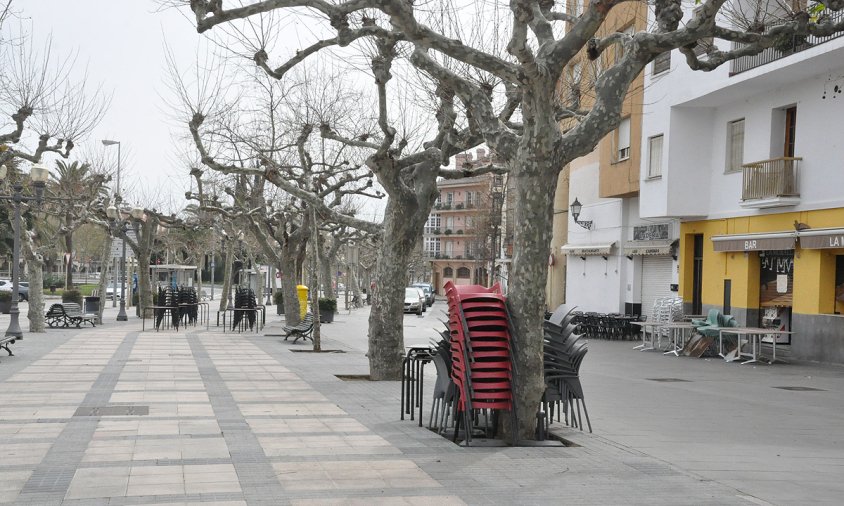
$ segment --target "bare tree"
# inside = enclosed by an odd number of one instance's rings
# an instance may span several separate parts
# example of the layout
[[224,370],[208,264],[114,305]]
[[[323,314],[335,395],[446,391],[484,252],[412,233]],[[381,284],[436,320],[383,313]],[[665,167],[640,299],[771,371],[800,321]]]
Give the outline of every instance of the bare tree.
[[[496,29],[507,32],[506,55],[472,43],[472,37],[459,37],[459,18],[450,2],[441,7],[401,0],[296,1],[263,0],[228,8],[219,0],[195,0],[169,3],[189,5],[200,33],[221,25],[234,27],[243,20],[258,20],[267,13],[307,16],[310,27],[321,21],[323,30],[332,34],[302,49],[279,66],[270,65],[270,56],[261,45],[252,58],[268,74],[278,79],[310,55],[364,41],[378,47],[371,65],[378,91],[378,122],[382,138],[375,142],[354,140],[325,128],[323,135],[374,150],[367,162],[389,195],[383,236],[398,240],[384,244],[377,279],[404,279],[404,260],[431,207],[435,174],[454,145],[462,149],[483,141],[502,159],[513,177],[516,229],[508,298],[519,354],[516,358],[521,374],[516,394],[520,437],[532,438],[534,414],[544,387],[542,375],[542,320],[555,186],[551,183],[567,163],[590,152],[598,141],[618,125],[624,96],[634,78],[659,54],[678,48],[692,69],[708,71],[738,57],[755,54],[775,45],[782,36],[801,35],[825,36],[844,30],[844,20],[812,15],[805,7],[781,16],[780,23],[755,23],[744,14],[741,22],[729,21],[726,0],[702,0],[698,8],[685,18],[680,0],[656,0],[654,7],[655,24],[649,30],[633,34],[617,33],[601,36],[600,31],[610,12],[623,3],[617,0],[590,0],[580,16],[553,9],[560,3],[550,0],[512,0],[507,3],[477,2],[475,12],[494,9],[501,14]],[[386,86],[400,49],[412,66],[430,78],[432,94],[438,96],[438,135],[424,150],[407,156],[388,121]],[[386,336],[402,334],[398,302],[388,302],[370,318],[370,365],[374,379],[398,377],[401,342]],[[593,61],[609,50],[618,56],[602,68],[594,83],[594,100],[586,107],[576,96],[560,97],[558,85],[566,67],[584,52]],[[396,297],[397,285],[380,286],[376,299]],[[820,0],[818,4],[833,12],[844,8],[843,0]],[[737,45],[710,44],[700,56],[694,47],[711,38]]]

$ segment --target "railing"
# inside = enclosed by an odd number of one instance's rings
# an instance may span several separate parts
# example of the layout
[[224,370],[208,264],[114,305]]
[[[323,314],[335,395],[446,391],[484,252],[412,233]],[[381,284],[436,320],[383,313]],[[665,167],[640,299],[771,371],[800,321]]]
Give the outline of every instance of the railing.
[[742,200],[762,199],[791,196],[799,196],[798,178],[799,163],[803,158],[785,157],[771,159],[749,163],[742,166],[743,177],[742,188]]
[[[844,35],[841,31],[828,36],[818,37],[813,35],[805,36],[793,36],[783,40],[755,55],[742,57],[731,62],[730,75],[735,75],[780,59],[795,53],[803,51],[812,47],[829,41]],[[831,23],[839,23],[844,17],[844,11],[825,11],[820,14],[820,18],[828,19]],[[733,50],[741,48],[744,44],[734,42],[731,46]],[[782,22],[769,24],[768,28],[781,24]]]

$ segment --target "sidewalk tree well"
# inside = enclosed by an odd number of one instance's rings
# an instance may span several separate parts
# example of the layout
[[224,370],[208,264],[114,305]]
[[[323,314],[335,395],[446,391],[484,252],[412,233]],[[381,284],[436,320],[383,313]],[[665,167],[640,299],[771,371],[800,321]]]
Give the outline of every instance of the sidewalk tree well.
[[[685,12],[679,0],[655,1],[653,20],[646,32],[606,32],[602,29],[612,10],[633,4],[616,0],[591,0],[578,16],[558,10],[563,3],[550,0],[516,0],[467,4],[461,9],[451,3],[423,3],[403,0],[369,0],[284,2],[268,0],[230,6],[216,0],[158,0],[163,3],[190,8],[199,33],[218,28],[241,34],[257,29],[251,56],[256,65],[277,80],[312,55],[361,46],[376,50],[369,69],[377,85],[379,138],[362,140],[347,136],[326,124],[323,137],[345,140],[373,150],[367,161],[389,196],[383,230],[383,243],[376,276],[379,284],[370,321],[370,365],[373,379],[398,378],[401,347],[401,311],[397,302],[406,274],[400,269],[433,204],[436,173],[454,149],[461,151],[484,141],[503,162],[513,180],[514,220],[521,225],[515,232],[508,301],[519,351],[516,359],[521,375],[516,396],[521,438],[533,438],[534,415],[544,388],[542,373],[542,321],[555,185],[556,177],[569,162],[591,152],[602,138],[619,125],[625,93],[646,65],[665,51],[678,50],[692,69],[708,71],[739,57],[757,54],[787,35],[825,36],[844,31],[844,21],[832,16],[811,16],[800,3],[777,6],[774,13],[762,3],[746,15],[723,0],[702,0],[694,12]],[[437,97],[437,135],[421,150],[408,154],[389,121],[387,91],[396,59],[428,77],[428,96]],[[301,16],[316,36],[278,66],[261,30],[271,13],[289,20]],[[566,67],[585,59],[603,62],[594,66],[594,79],[587,88],[578,78],[568,84],[579,92],[561,93],[560,86]],[[844,8],[842,0],[820,0],[832,12]],[[699,54],[694,49],[712,37],[718,43]],[[487,21],[483,30],[463,29],[481,20]],[[266,163],[268,179],[274,178],[274,161]],[[593,97],[582,102],[581,91]]]

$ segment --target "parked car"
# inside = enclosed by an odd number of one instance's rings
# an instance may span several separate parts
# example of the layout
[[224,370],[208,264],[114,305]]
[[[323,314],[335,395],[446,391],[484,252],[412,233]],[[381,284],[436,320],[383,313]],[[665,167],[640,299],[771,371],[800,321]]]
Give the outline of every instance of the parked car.
[[415,283],[410,286],[417,287],[422,289],[424,293],[426,298],[427,306],[432,306],[435,301],[435,295],[433,289],[433,285],[426,283]]
[[[28,297],[29,287],[28,282],[19,282],[19,301],[28,301]],[[0,291],[11,292],[13,291],[13,284],[11,280],[2,279],[4,280],[0,280]]]
[[[106,288],[106,292],[105,296],[106,300],[112,300],[115,296],[115,289],[116,291],[116,299],[120,301],[121,295],[121,291],[119,286],[113,286],[110,282]],[[124,284],[125,288],[125,293],[131,297],[131,288],[127,285]]]
[[404,308],[404,312],[414,312],[421,317],[423,313],[425,305],[424,293],[419,288],[411,287],[407,287],[405,291]]

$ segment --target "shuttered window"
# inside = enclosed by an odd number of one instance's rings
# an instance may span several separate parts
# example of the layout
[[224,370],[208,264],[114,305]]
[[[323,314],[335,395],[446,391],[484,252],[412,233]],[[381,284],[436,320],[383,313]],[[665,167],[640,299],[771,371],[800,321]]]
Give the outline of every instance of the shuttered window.
[[663,135],[659,135],[649,138],[649,141],[648,178],[661,177],[663,144]]
[[744,119],[740,119],[728,123],[727,161],[726,172],[732,172],[741,171],[743,162],[744,152]]
[[630,119],[625,117],[620,123],[616,131],[616,143],[617,149],[616,156],[616,160],[620,161],[628,159],[630,155]]
[[667,51],[660,54],[654,59],[653,64],[653,75],[657,75],[667,71],[670,69],[671,57],[671,52]]

